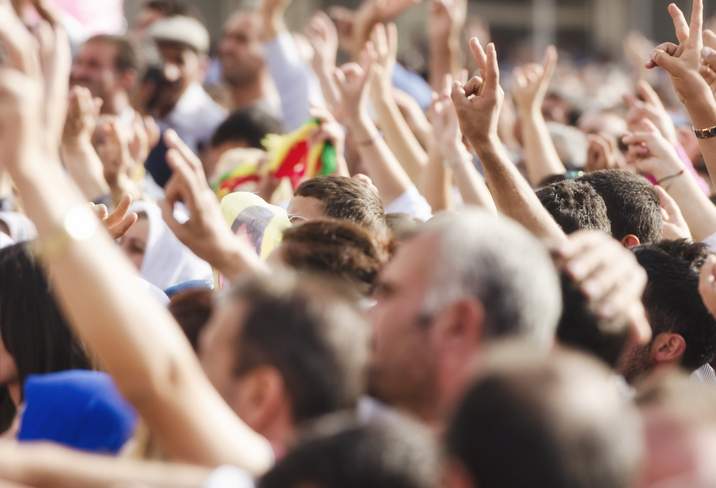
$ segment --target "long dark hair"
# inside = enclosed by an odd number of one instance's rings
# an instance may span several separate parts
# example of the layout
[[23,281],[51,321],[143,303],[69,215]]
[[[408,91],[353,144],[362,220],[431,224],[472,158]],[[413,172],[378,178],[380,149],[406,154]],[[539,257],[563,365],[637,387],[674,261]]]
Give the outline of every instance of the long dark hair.
[[[18,381],[22,386],[29,375],[48,373],[72,369],[91,369],[91,363],[82,345],[76,338],[65,321],[39,263],[33,258],[25,244],[21,243],[0,250],[0,338],[5,348],[14,360],[17,368]],[[15,416],[16,410],[8,391],[7,385],[0,385],[0,434],[9,428]]]

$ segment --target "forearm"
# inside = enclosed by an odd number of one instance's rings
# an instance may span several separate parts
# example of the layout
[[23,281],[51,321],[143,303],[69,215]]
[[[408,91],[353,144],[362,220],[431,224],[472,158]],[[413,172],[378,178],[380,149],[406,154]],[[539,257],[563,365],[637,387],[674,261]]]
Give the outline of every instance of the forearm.
[[489,190],[486,185],[484,180],[475,167],[472,160],[472,156],[464,147],[463,150],[454,152],[452,158],[448,161],[452,169],[456,185],[466,205],[477,206],[483,208],[492,213],[497,213],[495,203]]
[[[667,191],[678,204],[683,214],[695,241],[701,241],[716,233],[716,208],[700,188],[694,177],[688,171],[684,171],[684,173],[668,182],[664,182],[664,186]],[[663,178],[667,176],[659,176],[656,178]]]
[[[692,124],[695,129],[704,129],[716,126],[716,100],[710,88],[700,76],[696,73],[699,79],[693,83],[691,92],[688,97],[680,95],[682,102],[686,108]],[[707,139],[698,139],[699,149],[704,158],[712,183],[716,184],[716,138],[709,138]]]
[[[249,430],[228,408],[209,384],[189,343],[167,310],[149,295],[138,291],[138,277],[131,265],[98,224],[97,232],[84,240],[66,239],[58,256],[45,256],[45,265],[53,281],[56,296],[75,332],[112,376],[121,392],[137,409],[168,454],[176,459],[210,466],[232,462],[256,474],[268,467],[271,457],[270,451],[257,435]],[[70,212],[87,205],[84,199],[58,165],[47,164],[42,154],[31,155],[25,170],[12,174],[24,203],[26,212],[37,226],[40,242],[50,243],[58,237]],[[45,185],[37,181],[40,171],[45,179],[54,182],[54,192],[48,193]]]
[[446,75],[457,75],[460,69],[460,64],[459,60],[460,54],[460,45],[457,36],[448,36],[447,38],[443,37],[435,38],[430,39],[429,54],[429,78],[430,84],[434,91],[438,92],[442,91]]
[[421,175],[428,163],[428,156],[413,133],[400,111],[391,94],[383,90],[374,97],[374,106],[376,110],[379,125],[383,132],[386,143],[404,169],[407,174],[414,183],[420,182]]
[[539,108],[535,108],[531,110],[520,111],[520,115],[524,147],[525,159],[528,176],[531,184],[537,186],[549,176],[564,174],[566,170],[557,152],[543,116]]
[[378,189],[384,203],[391,202],[407,191],[413,184],[409,177],[379,133],[372,121],[366,116],[359,116],[356,120],[350,121],[349,128],[361,159],[366,167],[369,175]]
[[242,277],[253,276],[268,272],[268,268],[264,262],[253,252],[244,245],[238,237],[232,236],[232,240],[219,248],[216,253],[207,260],[212,266],[231,282],[235,282]]
[[566,235],[543,206],[533,190],[509,159],[501,142],[496,136],[486,141],[471,141],[484,167],[486,179],[497,208],[500,212],[517,221],[539,238],[552,240],[558,242],[566,239]]
[[432,209],[435,213],[452,208],[451,196],[452,178],[451,173],[445,166],[441,152],[437,149],[433,143],[429,153],[429,161],[426,169],[423,174],[421,187],[422,193]]
[[50,445],[12,445],[0,446],[0,451],[7,460],[0,462],[0,479],[8,480],[40,488],[89,488],[134,485],[148,486],[155,488],[171,487],[186,488],[200,487],[210,475],[211,471],[205,468],[179,464],[134,461],[125,459],[86,454]]
[[61,151],[62,158],[66,169],[73,180],[82,192],[86,199],[92,201],[100,197],[110,193],[110,189],[104,177],[102,162],[89,141],[73,144],[63,144]]

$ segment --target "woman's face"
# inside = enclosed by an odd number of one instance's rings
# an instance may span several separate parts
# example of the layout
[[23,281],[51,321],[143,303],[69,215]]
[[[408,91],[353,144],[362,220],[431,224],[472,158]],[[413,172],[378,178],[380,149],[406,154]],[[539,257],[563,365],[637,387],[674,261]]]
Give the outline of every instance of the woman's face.
[[149,237],[149,223],[145,214],[140,214],[139,218],[120,241],[120,246],[127,256],[135,266],[137,270],[141,270],[146,250]]
[[0,339],[0,385],[7,385],[16,381],[17,379],[17,370],[15,362],[12,356],[7,351],[1,338]]

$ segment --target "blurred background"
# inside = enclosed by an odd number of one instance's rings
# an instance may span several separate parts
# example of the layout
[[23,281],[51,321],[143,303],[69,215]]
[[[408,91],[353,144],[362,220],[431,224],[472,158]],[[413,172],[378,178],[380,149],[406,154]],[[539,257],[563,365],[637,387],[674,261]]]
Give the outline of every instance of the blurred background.
[[[624,39],[630,31],[636,30],[657,41],[670,40],[673,30],[666,8],[670,0],[480,0],[470,2],[470,13],[490,26],[492,38],[500,44],[500,53],[515,53],[525,47],[541,52],[545,45],[556,41],[560,48],[570,50],[577,56],[607,56],[611,58],[622,56]],[[249,6],[256,2],[237,0],[188,0],[195,5],[215,37],[220,31],[222,23],[236,7]],[[403,48],[414,47],[423,41],[427,0],[414,7],[400,19]],[[315,9],[338,5],[356,7],[360,0],[294,0],[288,17],[294,29],[302,28],[306,20]],[[125,0],[125,11],[130,22],[143,0]],[[675,2],[687,12],[690,1],[681,0]],[[716,10],[712,2],[705,7],[710,17]],[[95,0],[100,3],[106,0]]]

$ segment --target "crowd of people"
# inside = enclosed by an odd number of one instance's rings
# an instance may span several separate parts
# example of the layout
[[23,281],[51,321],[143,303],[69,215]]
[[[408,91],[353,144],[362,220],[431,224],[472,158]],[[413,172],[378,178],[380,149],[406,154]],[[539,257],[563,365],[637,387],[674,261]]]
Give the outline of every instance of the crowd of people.
[[716,486],[716,395],[716,133],[716,35],[705,20],[703,0],[692,0],[690,18],[671,3],[675,41],[658,44],[634,33],[625,44],[626,63],[585,62],[552,45],[539,63],[501,54],[483,23],[468,16],[467,0],[425,0],[429,5],[422,68],[403,58],[395,20],[420,0],[364,0],[354,12],[338,6],[316,13],[302,33],[289,31],[285,17],[291,0],[264,0],[227,18],[222,32],[209,33],[197,14],[180,0],[147,0],[126,34],[72,38],[51,0],[0,0],[0,487],[398,487],[710,488]]

